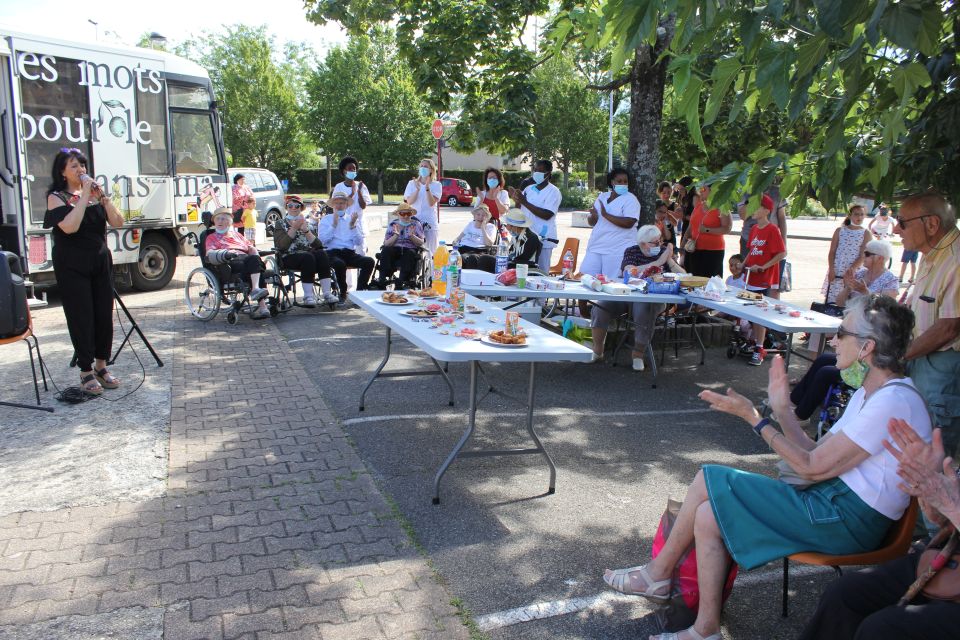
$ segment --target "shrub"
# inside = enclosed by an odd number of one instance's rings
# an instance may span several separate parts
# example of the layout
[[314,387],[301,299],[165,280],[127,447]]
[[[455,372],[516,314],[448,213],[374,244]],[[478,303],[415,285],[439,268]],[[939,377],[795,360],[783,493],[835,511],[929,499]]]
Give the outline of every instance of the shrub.
[[790,207],[790,214],[793,219],[800,216],[825,217],[829,216],[827,211],[820,202],[812,198],[807,198],[806,202],[803,207]]
[[567,189],[561,189],[562,196],[561,207],[565,208],[584,209],[591,207],[597,195],[596,191],[573,186]]

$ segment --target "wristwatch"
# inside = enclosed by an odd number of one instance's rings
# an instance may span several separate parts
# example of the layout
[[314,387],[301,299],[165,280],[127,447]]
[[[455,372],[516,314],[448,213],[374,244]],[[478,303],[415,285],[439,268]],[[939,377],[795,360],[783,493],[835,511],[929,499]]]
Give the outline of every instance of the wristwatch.
[[771,423],[771,420],[768,418],[762,418],[757,424],[752,427],[753,430],[756,435],[762,437],[761,432],[763,428]]

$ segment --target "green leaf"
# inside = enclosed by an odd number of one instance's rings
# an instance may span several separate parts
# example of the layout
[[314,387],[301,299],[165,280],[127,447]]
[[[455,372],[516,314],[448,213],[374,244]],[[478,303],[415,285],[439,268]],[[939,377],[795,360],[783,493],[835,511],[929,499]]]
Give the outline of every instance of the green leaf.
[[865,33],[867,39],[873,47],[878,45],[880,37],[879,28],[880,21],[887,7],[888,0],[878,0],[875,7],[872,15],[866,24]]
[[814,0],[817,14],[817,24],[824,33],[835,39],[843,38],[842,11],[843,2],[834,0]]
[[691,68],[694,58],[691,56],[677,56],[671,60],[668,70],[673,76],[673,85],[676,93],[679,95],[683,94],[689,81],[691,73]]
[[689,82],[685,90],[680,99],[678,106],[679,111],[685,118],[690,134],[700,149],[706,153],[707,151],[704,144],[701,131],[699,111],[699,102],[703,81],[700,77],[693,77]]
[[741,12],[740,33],[740,37],[743,43],[743,50],[748,53],[752,48],[760,31],[762,23],[762,16],[752,11],[746,10]]
[[780,109],[785,109],[789,101],[790,88],[789,79],[789,70],[792,63],[794,54],[792,50],[781,44],[770,43],[761,49],[757,59],[756,87],[762,90],[769,89],[771,97]]
[[925,67],[916,61],[907,65],[895,68],[892,73],[892,83],[897,94],[900,98],[900,105],[904,106],[914,94],[918,88],[930,85],[930,77]]
[[942,15],[936,2],[924,2],[921,7],[912,2],[901,1],[887,10],[880,21],[881,30],[892,42],[902,48],[913,51],[919,50],[926,55],[932,55],[936,52],[942,23]]
[[729,57],[721,60],[716,64],[711,76],[712,86],[704,114],[704,125],[710,126],[715,121],[724,98],[734,78],[741,68],[740,60],[736,57]]
[[798,53],[798,60],[795,71],[794,80],[801,78],[809,74],[821,65],[829,49],[829,42],[825,34],[818,34],[800,46]]

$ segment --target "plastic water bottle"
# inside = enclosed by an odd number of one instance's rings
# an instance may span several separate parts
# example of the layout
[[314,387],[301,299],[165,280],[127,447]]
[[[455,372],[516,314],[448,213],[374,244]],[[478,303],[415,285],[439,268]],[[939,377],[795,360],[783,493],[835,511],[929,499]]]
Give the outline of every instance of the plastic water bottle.
[[454,291],[459,288],[460,280],[460,276],[462,268],[462,259],[458,250],[454,247],[450,253],[447,268],[447,292],[451,294]]
[[563,257],[562,264],[562,276],[565,280],[567,278],[571,275],[573,268],[573,256],[572,251],[568,249]]
[[434,253],[433,260],[434,264],[432,276],[432,288],[441,296],[445,296],[447,291],[446,274],[446,269],[449,257],[448,251],[446,247],[445,241],[441,240],[437,249]]
[[499,274],[507,270],[509,262],[509,247],[506,241],[501,241],[497,247],[495,273]]

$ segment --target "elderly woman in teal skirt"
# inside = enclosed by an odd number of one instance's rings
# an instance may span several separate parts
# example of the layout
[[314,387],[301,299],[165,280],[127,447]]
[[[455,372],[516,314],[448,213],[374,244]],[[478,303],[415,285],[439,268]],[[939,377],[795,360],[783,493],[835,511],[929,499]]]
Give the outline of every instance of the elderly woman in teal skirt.
[[914,322],[913,313],[886,296],[864,295],[849,304],[833,344],[844,381],[856,389],[844,413],[828,434],[816,442],[807,436],[790,403],[787,373],[782,359],[776,358],[769,373],[768,398],[779,427],[761,416],[750,400],[730,389],[724,394],[704,390],[700,395],[713,409],[742,418],[808,485],[791,485],[773,478],[718,465],[705,465],[692,482],[672,530],[661,552],[646,565],[605,572],[604,579],[613,589],[661,603],[669,598],[673,570],[691,544],[696,543],[700,597],[696,622],[688,630],[661,635],[658,640],[720,640],[722,589],[731,560],[747,570],[803,550],[842,555],[877,549],[891,524],[901,517],[911,498],[898,487],[897,460],[883,445],[892,419],[906,420],[927,443],[932,438],[928,409],[908,378],[903,377],[903,361]]

